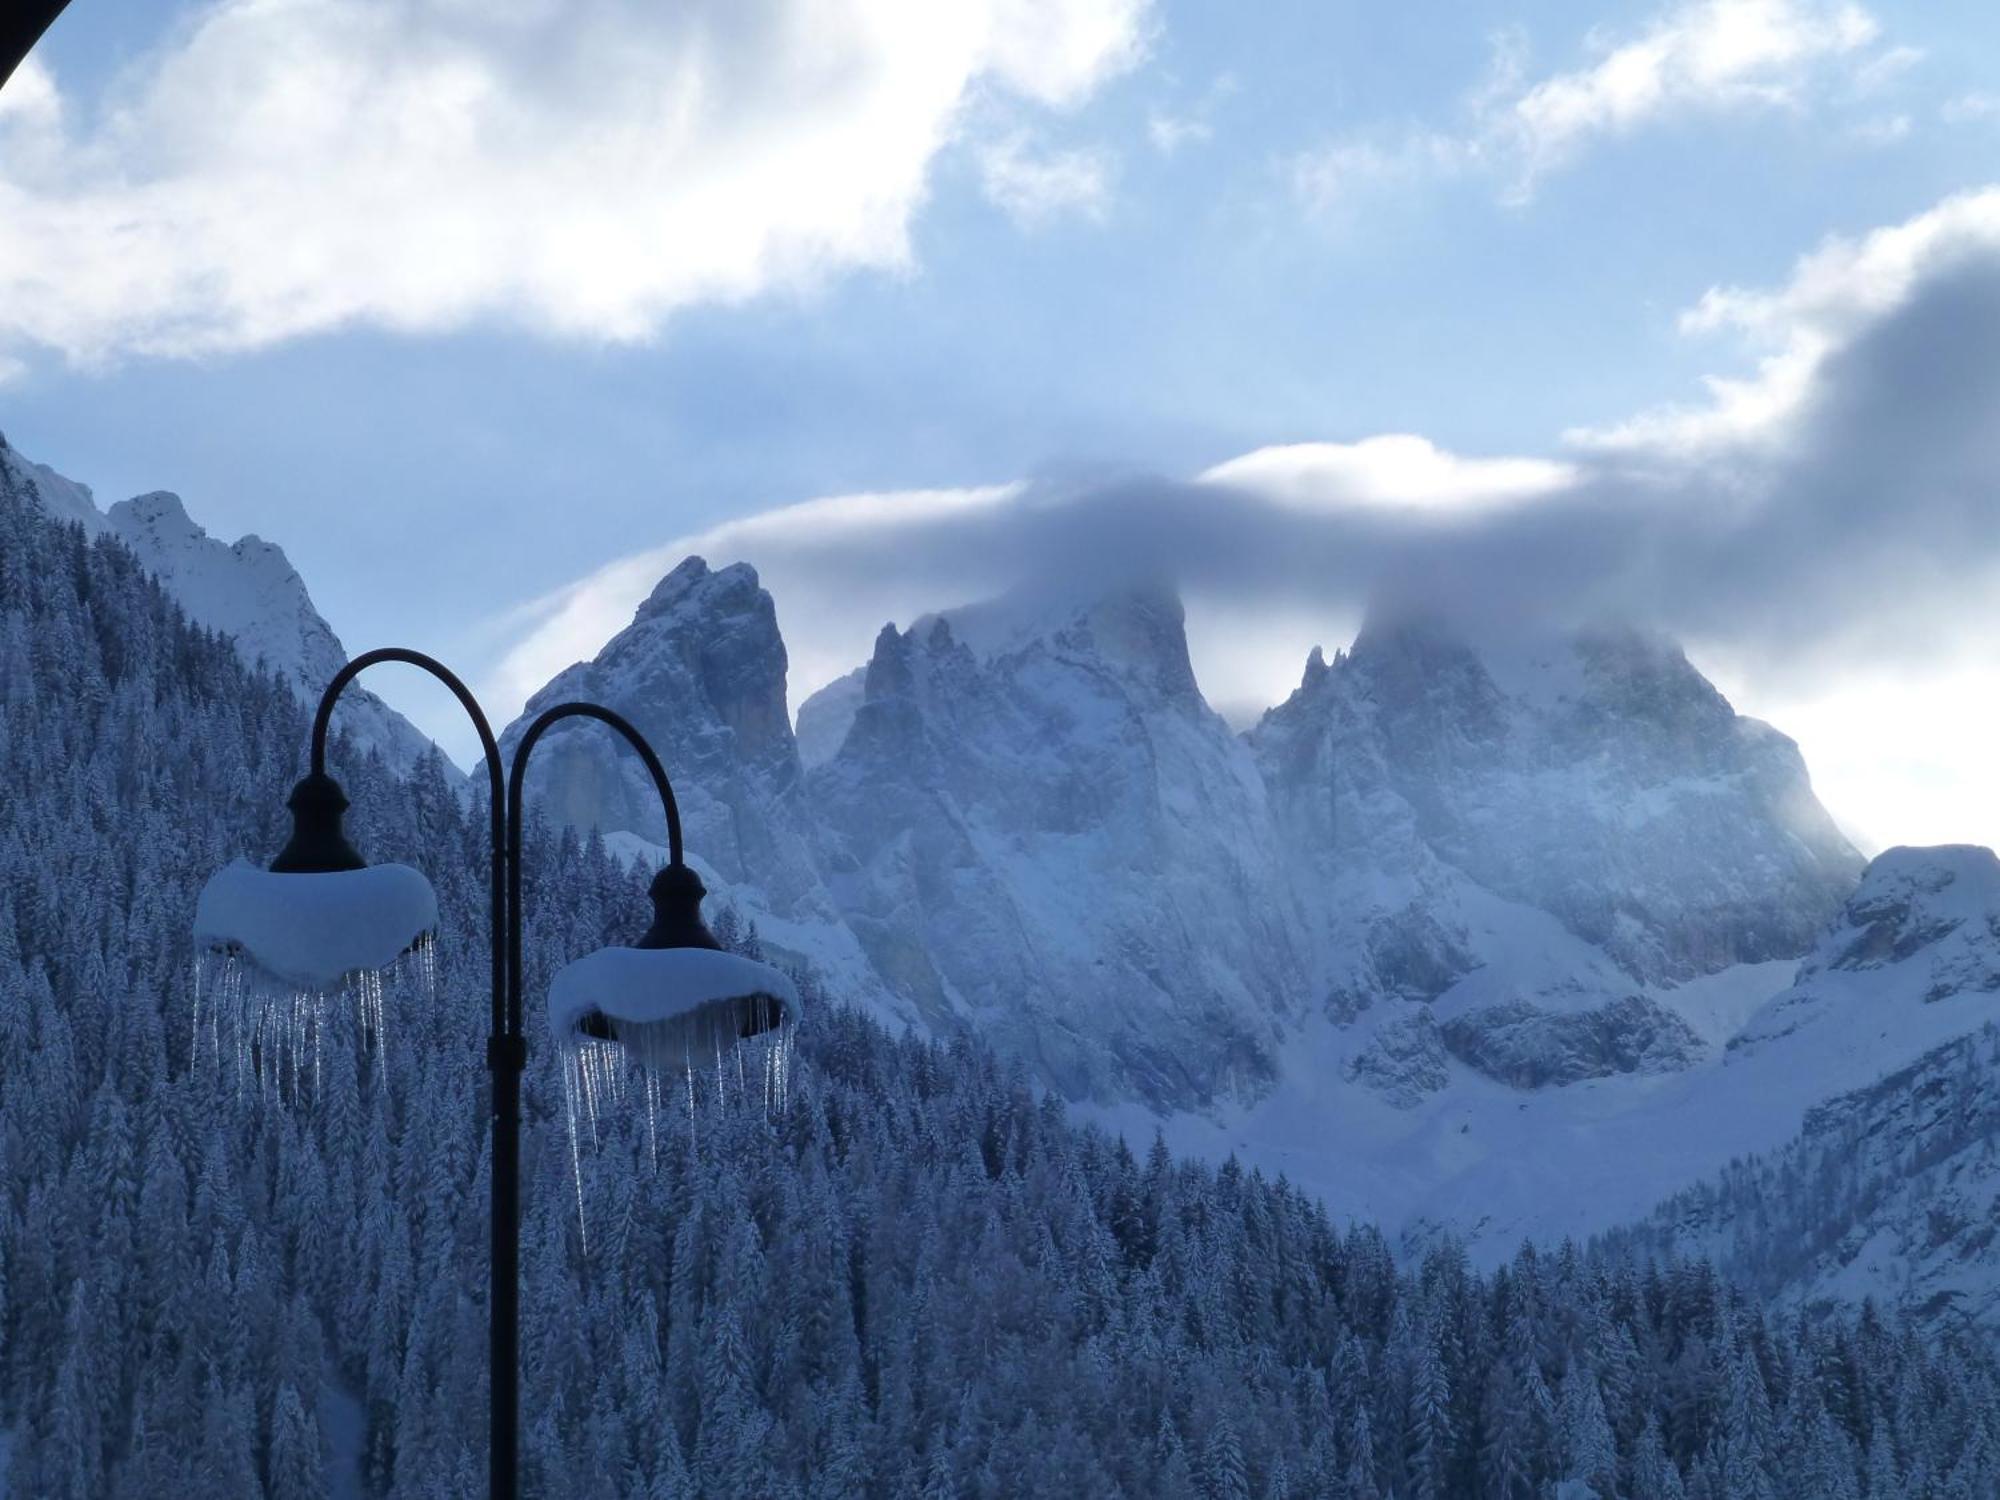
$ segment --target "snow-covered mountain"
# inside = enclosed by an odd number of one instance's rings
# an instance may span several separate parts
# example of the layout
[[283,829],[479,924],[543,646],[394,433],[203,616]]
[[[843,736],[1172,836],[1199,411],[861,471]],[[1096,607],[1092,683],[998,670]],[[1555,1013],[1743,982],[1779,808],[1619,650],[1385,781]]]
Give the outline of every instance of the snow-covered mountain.
[[[1004,1044],[1070,1097],[1194,1109],[1254,1100],[1276,1082],[1308,1016],[1343,1030],[1342,1082],[1409,1109],[1466,1070],[1521,1089],[1687,1068],[1724,1041],[1660,1000],[1658,990],[1727,968],[1801,955],[1850,887],[1861,862],[1817,803],[1792,742],[1734,711],[1670,644],[1612,630],[1474,649],[1430,622],[1375,626],[1331,665],[1315,652],[1299,691],[1247,735],[1234,735],[1204,701],[1191,669],[1179,602],[1162,587],[1124,586],[1087,596],[1036,589],[881,632],[871,662],[807,700],[794,735],[785,710],[785,652],[771,601],[749,569],[686,561],[663,581],[627,631],[537,695],[530,712],[566,696],[594,696],[629,714],[661,746],[688,808],[689,843],[784,948],[834,965],[875,1001],[942,1032],[971,1027]],[[555,735],[530,787],[561,820],[658,843],[663,831],[638,767],[593,726]]]
[[[807,774],[786,708],[786,654],[771,598],[744,564],[714,571],[696,557],[675,568],[599,655],[552,680],[502,738],[510,746],[533,714],[565,698],[590,697],[625,713],[659,750],[674,776],[691,857],[712,867],[765,944],[810,960],[842,989],[940,1033],[976,1029],[1033,1063],[1042,1077],[1073,1096],[1197,1105],[1231,1092],[1257,1093],[1273,1073],[1283,1014],[1305,990],[1297,932],[1259,779],[1246,747],[1203,702],[1191,674],[1179,602],[1157,589],[1092,601],[1015,600],[884,630],[863,676],[815,697],[800,723],[822,726],[819,763]],[[581,722],[551,731],[532,766],[529,790],[558,819],[659,844],[665,829],[639,763],[598,726]]]
[[2000,863],[1985,849],[1894,850],[1879,859],[1788,990],[1753,1016],[1735,1049],[1749,1067],[1809,1059],[1829,1088],[1880,1069],[1882,1076],[1810,1107],[1797,1134],[1777,1149],[1731,1162],[1713,1177],[1674,1194],[1643,1220],[1607,1237],[1612,1249],[1652,1257],[1708,1255],[1730,1276],[1772,1298],[1811,1303],[1870,1295],[1929,1317],[1959,1317],[2000,1330],[2000,1286],[1993,1247],[2000,1228],[2000,900]]
[[[720,899],[758,927],[759,939],[782,956],[809,961],[846,994],[898,1016],[909,1012],[881,985],[821,881],[806,812],[801,764],[786,703],[787,656],[771,599],[747,564],[712,571],[701,558],[689,558],[667,575],[638,609],[631,625],[610,640],[592,661],[571,666],[538,692],[500,738],[508,759],[529,721],[554,704],[580,699],[601,703],[626,716],[659,753],[671,777],[691,862],[708,871]],[[613,848],[664,857],[665,818],[644,766],[613,731],[592,721],[568,719],[541,739],[529,764],[528,793],[551,817],[613,836]]]
[[[155,491],[99,509],[90,489],[20,455],[0,435],[0,482],[57,518],[80,524],[89,535],[110,534],[125,543],[195,623],[230,637],[248,664],[261,662],[311,704],[348,656],[340,641],[315,608],[303,581],[280,547],[249,534],[231,545],[211,537],[188,514],[178,495]],[[406,771],[434,748],[427,737],[358,683],[342,694],[335,726],[399,771]]]
[[1264,790],[1247,749],[1203,700],[1192,676],[1179,601],[1162,589],[1132,588],[1084,602],[1020,601],[883,629],[867,669],[863,696],[837,752],[808,777],[824,872],[838,905],[885,979],[938,1027],[970,1026],[1024,1058],[1068,1096],[1186,1104],[1261,1092],[1275,1072],[1284,1019],[1304,996],[1307,969]]
[[1644,991],[1728,968],[1800,955],[1852,885],[1861,861],[1814,797],[1797,747],[1766,725],[1738,715],[1673,645],[1624,630],[1485,641],[1479,651],[1433,621],[1372,624],[1330,665],[1315,651],[1298,690],[1247,736],[1267,783],[1295,888],[1315,929],[1325,1003],[1336,1020],[1351,1021],[1377,1000],[1391,1006],[1349,1073],[1405,1104],[1448,1081],[1444,1053],[1510,1086],[1536,1087],[1617,1073],[1670,1071],[1694,1062],[1707,1043],[1687,1021]]
[[[1817,800],[1793,742],[1734,711],[1672,644],[1621,629],[1472,645],[1431,621],[1372,622],[1348,653],[1312,656],[1299,690],[1245,735],[1233,734],[1201,697],[1172,592],[1128,586],[1085,597],[1036,591],[882,630],[868,665],[807,701],[795,736],[784,713],[786,656],[772,601],[749,569],[688,560],[665,579],[626,631],[535,699],[594,696],[629,714],[662,750],[687,808],[688,846],[777,947],[825,968],[834,988],[941,1035],[978,1032],[1106,1124],[1213,1157],[1233,1153],[1418,1246],[1449,1232],[1490,1263],[1533,1237],[1603,1234],[1714,1178],[1739,1158],[1879,1116],[1890,1139],[1943,1139],[1906,1110],[1910,1073],[2000,1014],[2000,864],[1985,850],[1896,850],[1863,867]],[[1812,1232],[1855,1241],[1799,1283],[1850,1291],[1870,1278],[1848,1268],[1894,1241],[1898,1276],[2000,1301],[2000,1280],[1977,1268],[1993,1195],[1973,1193],[1936,1250],[1922,1178]],[[535,788],[559,817],[655,847],[662,833],[637,767],[589,726],[559,732]]]

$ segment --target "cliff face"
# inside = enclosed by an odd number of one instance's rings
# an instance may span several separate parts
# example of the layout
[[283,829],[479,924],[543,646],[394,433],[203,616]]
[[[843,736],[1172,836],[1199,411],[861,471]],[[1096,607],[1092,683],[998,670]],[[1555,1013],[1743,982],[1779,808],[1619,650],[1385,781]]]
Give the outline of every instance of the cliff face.
[[1672,645],[1626,631],[1498,644],[1484,651],[1420,622],[1364,631],[1352,653],[1331,667],[1315,657],[1299,690],[1250,734],[1295,858],[1318,884],[1357,864],[1408,873],[1444,865],[1498,896],[1549,913],[1640,982],[1681,981],[1734,964],[1801,955],[1858,876],[1861,860],[1816,801],[1796,746],[1765,724],[1738,715]]
[[[1818,806],[1792,743],[1732,710],[1672,646],[1625,632],[1473,647],[1424,621],[1372,626],[1331,666],[1315,652],[1299,691],[1243,737],[1207,707],[1191,669],[1179,600],[1155,586],[1076,596],[1030,591],[882,631],[869,664],[814,696],[800,712],[805,755],[786,715],[784,642],[754,571],[688,560],[662,581],[629,628],[535,697],[530,713],[565,697],[593,697],[624,711],[661,748],[681,789],[689,843],[765,922],[803,924],[798,943],[835,942],[873,1000],[944,1031],[967,1026],[1002,1041],[1071,1096],[1201,1107],[1268,1088],[1296,1018],[1311,1011],[1362,1029],[1350,1077],[1404,1102],[1446,1085],[1445,1057],[1519,1088],[1687,1066],[1709,1043],[1641,992],[1718,970],[1803,953],[1850,886],[1860,862]],[[640,769],[593,726],[551,736],[530,787],[557,818],[660,843],[665,831]]]
[[809,776],[824,870],[841,909],[886,977],[939,1024],[975,1026],[1028,1058],[1071,1095],[1173,1104],[1259,1091],[1272,1075],[1283,1018],[1303,992],[1306,972],[1264,793],[1246,749],[1201,699],[1190,668],[1179,601],[1161,590],[1135,590],[1080,603],[940,618],[882,632],[867,670],[864,695],[838,752]]

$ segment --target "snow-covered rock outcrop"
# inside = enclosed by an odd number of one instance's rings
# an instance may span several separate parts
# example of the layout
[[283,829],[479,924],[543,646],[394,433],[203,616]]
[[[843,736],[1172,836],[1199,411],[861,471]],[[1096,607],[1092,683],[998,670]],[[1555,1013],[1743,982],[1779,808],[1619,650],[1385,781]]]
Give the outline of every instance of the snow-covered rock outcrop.
[[1874,859],[1839,914],[1801,964],[1793,988],[1753,1018],[1730,1043],[1735,1048],[1760,1049],[1801,1030],[1846,1024],[1858,1010],[1866,1023],[1905,1010],[1916,1023],[1919,1008],[1950,1002],[1955,1007],[2000,990],[2000,859],[1983,846],[1953,845],[1928,848],[1897,847]]
[[866,675],[864,697],[836,755],[809,774],[825,875],[840,907],[887,981],[942,1029],[969,1024],[1024,1057],[1071,1097],[1138,1098],[1166,1106],[1259,1091],[1272,1074],[1284,1016],[1303,994],[1306,970],[1262,785],[1245,747],[1201,698],[1189,663],[1181,605],[1167,590],[1134,587],[1083,602],[1026,596],[881,632]]
[[[548,707],[576,699],[600,703],[625,716],[654,747],[671,777],[690,861],[710,872],[720,900],[757,925],[760,939],[783,956],[808,959],[854,999],[880,999],[880,987],[820,881],[803,794],[803,771],[786,705],[787,655],[770,597],[747,564],[713,570],[692,556],[663,578],[624,629],[590,661],[569,667],[530,699],[521,716],[500,737],[508,761],[528,723]],[[614,731],[591,720],[571,719],[554,726],[537,745],[528,767],[527,794],[550,816],[575,828],[628,836],[613,846],[663,859],[667,833],[661,804],[643,764]]]
[[1710,1254],[1722,1270],[1771,1297],[1800,1302],[1869,1296],[1929,1317],[1966,1319],[2000,1330],[2000,1282],[1993,1250],[2000,1239],[2000,946],[2000,861],[1986,848],[1946,846],[1889,850],[1871,864],[1857,891],[1799,970],[1794,984],[1750,1021],[1731,1050],[1730,1068],[1811,1079],[1826,1096],[1805,1111],[1795,1136],[1668,1197],[1654,1212],[1611,1238],[1644,1256]]
[[[1549,913],[1640,982],[1678,982],[1737,963],[1800,955],[1853,883],[1862,862],[1814,797],[1794,743],[1762,723],[1738,715],[1675,647],[1633,632],[1596,632],[1475,648],[1431,622],[1404,620],[1365,628],[1352,650],[1330,666],[1315,653],[1299,690],[1250,733],[1295,859],[1322,890],[1357,867],[1412,884],[1419,906],[1442,866],[1500,897]],[[1478,958],[1433,938],[1416,953],[1415,972],[1433,984]]]
[[[247,663],[260,663],[292,686],[309,706],[349,657],[338,638],[314,606],[303,581],[280,547],[249,534],[230,545],[210,536],[189,517],[178,495],[152,492],[99,510],[89,489],[19,455],[0,436],[0,480],[60,519],[77,523],[91,536],[109,534],[126,544],[194,622],[231,638]],[[434,749],[430,740],[358,682],[344,692],[335,716],[335,730],[349,734],[363,751],[377,753],[396,771],[406,771]]]

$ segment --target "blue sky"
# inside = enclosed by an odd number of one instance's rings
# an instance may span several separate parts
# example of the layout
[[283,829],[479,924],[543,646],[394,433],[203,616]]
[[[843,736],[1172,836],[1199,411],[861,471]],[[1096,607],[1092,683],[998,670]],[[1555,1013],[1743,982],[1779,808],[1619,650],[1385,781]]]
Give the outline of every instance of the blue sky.
[[[506,700],[623,610],[653,551],[818,496],[979,486],[1117,470],[1184,478],[1258,449],[1415,433],[1453,455],[1575,460],[1575,433],[1717,402],[1704,376],[1748,377],[1791,333],[1686,318],[1711,289],[1798,290],[1801,259],[1832,238],[1855,245],[2000,177],[2000,11],[1987,4],[1708,0],[1698,4],[1204,5],[1098,0],[970,4],[964,35],[893,5],[743,7],[583,5],[589,42],[551,45],[541,0],[520,0],[477,26],[448,4],[74,2],[0,109],[0,304],[0,339],[0,425],[19,448],[115,497],[170,487],[214,534],[280,540],[350,649],[393,640],[441,651]],[[1907,680],[1907,664],[1870,656],[1845,674],[1793,667],[1774,639],[1710,613],[1690,622],[1724,684],[1799,735],[1850,736],[1872,663]],[[1196,657],[1216,701],[1268,700],[1319,634],[1351,628],[1354,593],[1275,605],[1259,630],[1254,592],[1215,600]],[[1841,772],[1849,819],[1872,839],[1935,831],[1973,776],[1884,748]],[[764,557],[806,687],[858,653],[875,623],[986,583],[941,566],[842,614],[788,599]],[[579,628],[522,651],[549,611],[608,567],[621,579]],[[1965,692],[1971,634],[1938,656],[1938,712]],[[486,75],[519,92],[531,140],[476,102]],[[385,682],[454,751],[466,741],[437,700]],[[674,200],[695,162],[722,163],[704,197]],[[406,86],[327,85],[328,61]],[[1687,468],[1710,460],[1664,438],[1648,451]],[[1839,344],[1861,325],[1836,319],[1813,336]],[[436,106],[411,137],[395,114]],[[660,162],[632,164],[678,128]],[[81,253],[122,233],[120,256]]]

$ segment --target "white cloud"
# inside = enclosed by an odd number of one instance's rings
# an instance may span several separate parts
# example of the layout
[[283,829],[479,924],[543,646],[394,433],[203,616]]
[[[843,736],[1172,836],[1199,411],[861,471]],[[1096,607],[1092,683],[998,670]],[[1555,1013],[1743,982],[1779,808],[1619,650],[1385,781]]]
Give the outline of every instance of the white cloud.
[[1113,165],[1110,154],[1101,148],[1054,149],[1041,147],[1025,132],[1014,131],[981,149],[978,160],[982,190],[988,199],[1024,228],[1036,228],[1061,215],[1072,213],[1101,220],[1109,197]]
[[1332,218],[1357,207],[1367,195],[1379,189],[1452,176],[1477,162],[1476,147],[1464,140],[1437,132],[1419,132],[1388,139],[1352,138],[1328,142],[1292,157],[1287,166],[1293,197],[1315,217]]
[[1953,98],[1940,107],[1940,118],[1947,123],[1956,124],[1980,123],[2000,120],[2000,93],[1974,91]]
[[1864,145],[1879,146],[1891,145],[1908,138],[1913,130],[1913,119],[1906,112],[1863,119],[1849,127],[1847,134],[1852,139]]
[[1636,39],[1608,49],[1595,65],[1539,82],[1508,104],[1497,125],[1520,153],[1527,180],[1568,161],[1595,138],[1621,134],[1677,113],[1798,104],[1813,67],[1827,58],[1853,55],[1878,39],[1879,25],[1860,6],[1796,0],[1696,0],[1662,16]]
[[1852,80],[1853,93],[1861,97],[1873,96],[1892,87],[1925,60],[1926,54],[1923,49],[1906,45],[1890,46],[1875,54],[1856,68]]
[[[719,565],[748,560],[774,595],[790,653],[792,702],[865,661],[880,625],[989,596],[1022,579],[1026,567],[1045,577],[1072,567],[1088,575],[1113,565],[1111,553],[1143,569],[1140,541],[1119,518],[1099,524],[1090,513],[1105,491],[1015,483],[827,497],[773,509],[624,557],[494,623],[491,632],[514,639],[486,684],[494,702],[510,712],[565,666],[591,656],[626,623],[657,581],[690,553]],[[1420,437],[1391,433],[1348,443],[1312,443],[1260,449],[1211,468],[1184,491],[1194,509],[1226,521],[1232,509],[1271,508],[1311,525],[1347,514],[1414,526],[1498,510],[1557,492],[1578,478],[1572,466],[1528,457],[1460,457]],[[1338,639],[1353,610],[1259,596],[1251,609],[1237,592],[1193,583],[1188,607],[1202,620],[1196,663],[1231,701],[1255,699],[1296,677],[1307,645]],[[1162,527],[1162,565],[1172,568],[1186,544],[1173,524]],[[1062,537],[1052,550],[1041,536]]]
[[53,78],[38,58],[31,56],[21,63],[0,94],[0,127],[9,126],[45,129],[56,124],[60,117],[61,103]]
[[644,340],[675,310],[696,302],[740,300],[855,268],[900,268],[933,158],[958,135],[974,92],[1010,94],[1026,105],[1070,109],[1141,54],[1147,0],[774,0],[748,5],[726,0],[522,0],[490,7],[445,0],[209,0],[120,82],[98,117],[67,109],[42,68],[30,64],[9,87],[0,121],[0,351],[43,346],[80,361],[240,350],[355,323],[429,332],[491,318],[567,337]]
[[1148,113],[1147,137],[1158,154],[1167,157],[1175,156],[1185,145],[1206,143],[1213,138],[1213,115],[1221,103],[1236,92],[1239,84],[1232,73],[1224,72],[1216,76],[1200,99],[1192,107],[1179,111],[1157,108]]
[[1908,302],[1917,286],[1967,262],[2000,254],[2000,186],[1957,195],[1902,223],[1879,228],[1860,238],[1834,237],[1798,261],[1787,283],[1773,291],[1713,287],[1679,319],[1684,334],[1732,333],[1759,354],[1753,375],[1707,377],[1707,404],[1658,409],[1606,428],[1572,430],[1565,439],[1580,449],[1692,459],[1746,449],[1768,451],[1793,441],[1829,357]]
[[1365,135],[1329,143],[1296,159],[1291,177],[1295,194],[1310,208],[1323,211],[1355,188],[1372,183],[1427,180],[1479,169],[1500,178],[1509,201],[1525,202],[1545,176],[1574,163],[1598,143],[1678,119],[1756,110],[1804,110],[1834,65],[1843,65],[1850,95],[1875,93],[1922,55],[1909,48],[1879,48],[1880,25],[1865,9],[1841,0],[1687,0],[1624,41],[1594,31],[1586,43],[1596,59],[1582,67],[1530,81],[1523,42],[1514,32],[1497,37],[1495,66],[1469,99],[1470,123],[1461,133],[1419,129],[1396,136]]
[[1147,124],[1148,140],[1161,155],[1170,157],[1178,153],[1181,147],[1190,143],[1204,143],[1212,139],[1213,131],[1209,120],[1196,116],[1177,116],[1161,111],[1149,113]]
[[1201,474],[1200,481],[1256,491],[1293,507],[1330,512],[1351,508],[1376,508],[1447,515],[1526,501],[1575,484],[1578,475],[1572,465],[1524,457],[1468,458],[1452,454],[1419,435],[1385,433],[1348,444],[1321,442],[1265,447],[1213,467]]
[[1485,630],[1525,617],[1557,624],[1619,616],[1676,633],[1740,706],[1799,735],[1831,808],[1872,843],[1966,837],[2000,842],[2000,795],[1985,791],[2000,673],[1984,661],[2000,619],[2000,540],[1992,524],[2000,377],[2000,188],[1950,199],[1906,222],[1820,246],[1774,288],[1715,288],[1684,316],[1689,334],[1728,334],[1765,363],[1718,382],[1709,407],[1629,423],[1613,453],[1583,451],[1572,461],[1455,455],[1413,434],[1258,449],[1186,483],[1145,478],[1068,488],[1039,484],[840,498],[772,512],[620,563],[539,605],[507,667],[506,701],[517,702],[571,659],[590,654],[685,551],[757,564],[773,593],[793,656],[793,700],[865,660],[879,623],[965,603],[1027,579],[1059,591],[1137,576],[1176,578],[1188,602],[1191,650],[1210,701],[1238,715],[1289,690],[1308,645],[1340,645],[1370,599],[1419,600]]

